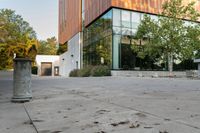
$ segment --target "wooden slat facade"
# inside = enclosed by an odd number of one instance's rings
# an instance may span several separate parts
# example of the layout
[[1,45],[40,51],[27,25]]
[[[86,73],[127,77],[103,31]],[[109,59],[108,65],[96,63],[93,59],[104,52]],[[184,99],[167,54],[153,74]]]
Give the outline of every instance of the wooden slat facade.
[[[84,6],[85,26],[89,25],[94,20],[107,10],[112,7],[116,7],[126,9],[144,12],[156,14],[160,12],[162,7],[162,3],[167,0],[84,0]],[[81,31],[82,21],[81,19],[82,15],[82,8],[81,1],[83,0],[59,0],[59,41],[60,43],[64,43],[70,39],[76,34]],[[184,4],[187,4],[192,1],[196,1],[196,9],[200,11],[200,1],[198,0],[184,0]]]
[[127,9],[139,11],[144,12],[156,14],[159,13],[160,9],[161,11],[161,7],[162,3],[166,0],[112,0],[112,5],[113,7],[117,7]]
[[[149,13],[156,14],[157,14],[161,11],[163,2],[167,0],[85,0],[85,26],[87,26],[89,24],[103,13],[108,9],[111,7],[115,7],[120,8],[132,10]],[[195,6],[198,11],[200,11],[200,1],[198,0],[184,0],[184,4],[187,4],[193,1],[196,1],[196,5]]]
[[[162,7],[162,4],[167,0],[112,0],[112,5],[113,7],[117,7],[127,9],[139,11],[149,13],[157,14],[161,11]],[[200,1],[198,0],[185,0],[182,2],[186,5],[191,2],[194,1],[196,2],[195,9],[196,7],[196,10],[200,11]]]
[[99,16],[104,12],[111,7],[112,0],[85,0],[85,25],[87,25],[97,18]]
[[82,24],[81,11],[81,0],[59,0],[59,43],[63,44],[73,37],[76,34],[81,31]]

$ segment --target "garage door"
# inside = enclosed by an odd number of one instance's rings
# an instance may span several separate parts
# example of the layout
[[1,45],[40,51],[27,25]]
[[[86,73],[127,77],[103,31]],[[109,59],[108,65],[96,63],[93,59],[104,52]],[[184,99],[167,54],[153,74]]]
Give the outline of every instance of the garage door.
[[41,65],[41,75],[44,76],[51,76],[52,74],[52,63],[46,62],[42,62]]

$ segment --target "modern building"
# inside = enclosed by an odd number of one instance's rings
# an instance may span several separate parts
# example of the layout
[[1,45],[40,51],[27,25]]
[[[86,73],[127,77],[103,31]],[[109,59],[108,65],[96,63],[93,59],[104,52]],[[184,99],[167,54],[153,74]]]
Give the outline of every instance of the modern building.
[[37,55],[36,58],[36,65],[38,69],[37,72],[38,76],[59,76],[59,67],[60,65],[59,60],[59,56],[57,55]]
[[[110,68],[114,70],[123,69],[138,69],[144,64],[143,60],[137,58],[135,53],[131,49],[131,45],[129,44],[135,43],[134,36],[137,30],[138,26],[143,18],[144,13],[149,14],[152,18],[157,19],[157,14],[161,11],[162,3],[167,0],[59,0],[59,42],[62,44],[68,44],[70,47],[70,49],[76,49],[76,53],[71,54],[67,58],[74,61],[72,62],[77,64],[75,66],[79,68],[89,65],[97,65],[101,64],[110,66]],[[184,5],[192,1],[196,1],[196,9],[200,11],[200,0],[184,0]]]

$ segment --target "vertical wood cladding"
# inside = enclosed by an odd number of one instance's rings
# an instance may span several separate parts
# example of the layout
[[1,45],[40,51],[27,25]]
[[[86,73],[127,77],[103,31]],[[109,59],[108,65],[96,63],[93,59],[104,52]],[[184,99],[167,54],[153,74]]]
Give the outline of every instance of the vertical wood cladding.
[[112,6],[114,7],[118,7],[127,9],[140,11],[143,12],[152,13],[156,14],[160,12],[161,11],[162,3],[166,0],[112,0]]
[[[162,8],[162,4],[166,1],[168,0],[112,0],[112,6],[114,7],[118,7],[127,9],[140,11],[143,12],[158,14],[161,10]],[[195,7],[199,12],[200,10],[200,1],[198,0],[183,0],[183,4],[187,5],[189,3],[193,1],[197,2],[196,3]]]
[[111,6],[112,0],[85,0],[85,24],[86,26],[94,20],[104,12],[112,6],[112,4]]
[[[85,26],[86,26],[96,19],[98,17],[107,10],[112,7],[116,7],[126,9],[139,11],[143,12],[152,13],[156,14],[160,12],[162,7],[162,3],[167,0],[85,0],[84,10],[85,22]],[[76,34],[81,31],[82,19],[81,21],[82,15],[82,10],[81,1],[83,0],[59,0],[59,42],[63,44],[64,43],[70,39]],[[198,0],[184,0],[184,4],[187,4],[192,1],[196,1],[196,6],[195,4],[196,9],[200,11],[200,1]]]
[[82,20],[81,19],[81,0],[59,0],[59,43],[63,44],[76,34],[81,31]]
[[[161,11],[162,5],[165,0],[85,0],[85,26],[87,26],[89,24],[103,13],[108,9],[111,7],[116,7],[126,9],[133,10],[150,13],[157,14]],[[198,0],[184,0],[183,4],[188,4],[189,2],[196,1],[196,6],[195,4],[196,9],[200,11],[200,1]]]

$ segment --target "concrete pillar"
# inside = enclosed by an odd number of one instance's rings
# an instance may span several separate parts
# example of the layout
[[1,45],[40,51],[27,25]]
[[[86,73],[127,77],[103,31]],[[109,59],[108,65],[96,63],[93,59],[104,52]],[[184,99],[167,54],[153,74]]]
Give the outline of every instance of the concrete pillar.
[[31,60],[29,59],[21,58],[17,58],[15,59],[14,60],[14,64],[13,87],[13,95],[12,102],[27,102],[31,100],[32,99],[31,82]]

